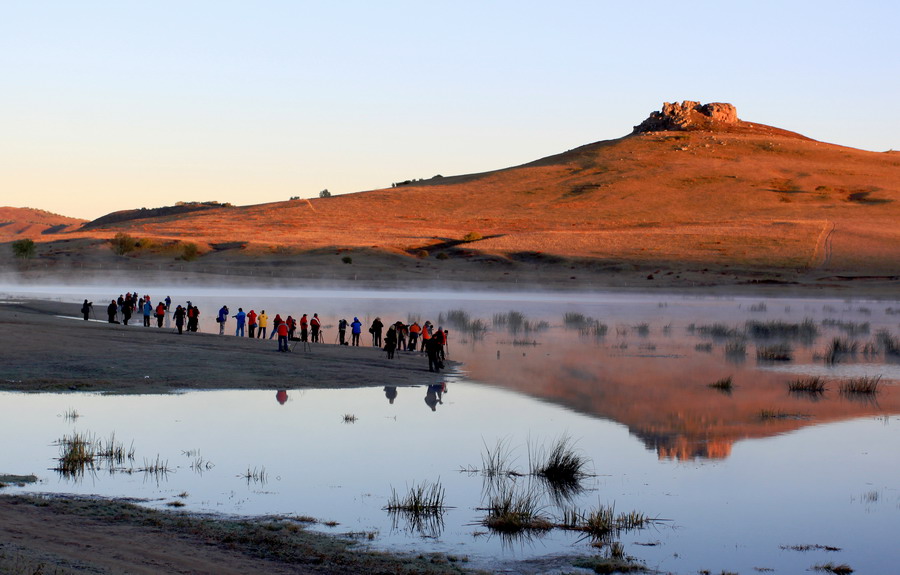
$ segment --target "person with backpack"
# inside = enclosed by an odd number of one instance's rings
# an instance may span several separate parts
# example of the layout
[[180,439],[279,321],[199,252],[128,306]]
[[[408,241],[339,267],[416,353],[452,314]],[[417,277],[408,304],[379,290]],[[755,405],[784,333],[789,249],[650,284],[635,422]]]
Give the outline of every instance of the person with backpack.
[[361,332],[361,328],[362,324],[358,318],[354,316],[354,320],[351,324],[351,345],[355,346],[359,346],[359,340]]
[[319,342],[319,336],[321,327],[321,323],[318,317],[317,313],[314,313],[310,321],[311,338],[313,342]]
[[345,340],[346,335],[346,331],[348,324],[347,320],[342,318],[338,322],[338,331],[339,345],[346,345],[347,343]]
[[368,331],[372,334],[373,341],[372,345],[376,347],[382,347],[382,338],[383,324],[379,317],[376,317]]
[[186,314],[184,308],[180,305],[178,305],[175,310],[173,314],[177,331],[180,336],[183,332],[183,329],[185,321],[185,316]]
[[145,299],[143,306],[143,323],[144,327],[150,327],[150,316],[153,311],[153,307],[149,299]]
[[219,334],[224,335],[225,324],[227,320],[229,312],[227,305],[223,305],[223,306],[219,311],[216,320],[219,325]]

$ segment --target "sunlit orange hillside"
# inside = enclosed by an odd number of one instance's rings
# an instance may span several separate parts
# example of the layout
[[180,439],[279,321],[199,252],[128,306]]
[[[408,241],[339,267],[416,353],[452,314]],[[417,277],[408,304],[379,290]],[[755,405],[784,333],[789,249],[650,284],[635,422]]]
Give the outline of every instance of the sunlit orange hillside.
[[[850,276],[894,277],[900,272],[900,152],[875,153],[819,142],[785,130],[739,120],[730,104],[667,104],[624,138],[591,144],[523,165],[491,172],[417,181],[392,188],[338,196],[237,207],[222,206],[182,213],[125,220],[43,238],[48,241],[77,236],[109,238],[118,232],[171,244],[158,255],[171,259],[178,243],[193,242],[201,249],[197,262],[245,265],[271,260],[281,265],[316,266],[323,276],[347,272],[340,259],[350,257],[356,267],[378,258],[395,269],[487,271],[496,276],[514,274],[521,268],[540,269],[567,279],[606,273],[630,273],[646,281],[703,282],[718,274],[768,281]],[[123,257],[152,259],[155,250],[145,248]]]

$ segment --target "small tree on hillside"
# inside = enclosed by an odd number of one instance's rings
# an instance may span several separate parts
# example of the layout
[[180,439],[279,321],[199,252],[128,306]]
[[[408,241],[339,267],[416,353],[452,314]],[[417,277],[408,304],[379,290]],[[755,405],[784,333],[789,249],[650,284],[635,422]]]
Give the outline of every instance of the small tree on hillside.
[[331,193],[326,189],[324,189],[318,193],[320,198],[324,198],[331,197]]
[[23,259],[30,259],[35,255],[36,249],[34,241],[26,238],[12,242],[11,247],[15,257]]
[[131,236],[123,232],[119,232],[111,241],[111,249],[118,255],[124,255],[134,250],[138,241]]

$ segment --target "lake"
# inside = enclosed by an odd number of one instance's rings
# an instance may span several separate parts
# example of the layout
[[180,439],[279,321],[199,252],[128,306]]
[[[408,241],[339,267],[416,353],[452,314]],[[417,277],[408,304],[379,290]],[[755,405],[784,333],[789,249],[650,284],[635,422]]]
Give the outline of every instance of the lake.
[[[672,572],[777,570],[796,573],[827,562],[845,563],[862,573],[890,573],[900,556],[894,541],[900,529],[900,358],[889,352],[900,331],[900,302],[770,298],[686,297],[682,295],[468,293],[295,290],[188,289],[148,288],[154,302],[170,295],[175,303],[194,302],[204,311],[201,331],[218,331],[212,319],[220,305],[289,315],[320,313],[330,343],[338,319],[428,320],[449,330],[449,358],[461,362],[440,387],[397,387],[385,380],[354,390],[298,389],[287,380],[282,391],[217,391],[134,396],[0,393],[0,431],[5,439],[0,472],[38,475],[39,483],[3,490],[136,498],[153,507],[183,506],[188,511],[234,515],[293,514],[317,518],[316,530],[353,534],[372,547],[398,551],[441,551],[467,559],[472,567],[530,572],[567,564],[564,557],[608,553],[613,540],[648,566]],[[536,498],[539,514],[561,524],[568,511],[614,507],[617,513],[635,511],[655,520],[641,529],[625,530],[597,549],[583,533],[559,529],[508,536],[483,526],[491,496],[504,488]],[[134,456],[73,474],[59,472],[60,440],[76,433],[121,445]],[[530,465],[563,438],[588,465],[575,489],[557,490],[530,472]],[[385,510],[394,494],[435,483],[443,489],[445,510],[420,520]],[[98,305],[126,290],[104,286],[0,289],[2,299],[27,295],[79,302],[86,296]],[[509,474],[493,480],[485,476],[486,456],[499,454]],[[841,391],[853,381],[877,381],[877,394]],[[818,379],[825,391],[789,392],[789,385]],[[790,359],[765,360],[778,350]]]

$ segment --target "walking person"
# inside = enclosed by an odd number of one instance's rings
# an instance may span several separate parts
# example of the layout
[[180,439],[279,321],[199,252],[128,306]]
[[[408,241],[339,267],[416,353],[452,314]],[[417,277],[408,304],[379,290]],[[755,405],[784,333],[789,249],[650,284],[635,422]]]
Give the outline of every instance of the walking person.
[[258,325],[257,338],[265,339],[266,335],[268,318],[264,308],[258,316]]
[[153,307],[149,299],[145,299],[143,306],[143,323],[144,327],[150,327],[150,317],[153,310]]
[[233,316],[236,320],[236,328],[235,337],[244,337],[246,315],[240,306],[237,314]]
[[351,324],[351,345],[355,346],[359,346],[359,340],[361,332],[361,328],[362,324],[357,317],[353,317],[355,318]]
[[166,308],[164,302],[159,302],[155,310],[155,315],[157,322],[157,327],[162,329],[164,319],[166,315]]
[[173,314],[177,331],[180,336],[183,332],[183,329],[185,321],[185,316],[186,314],[184,308],[180,305],[178,305],[175,310]]
[[224,335],[225,324],[228,318],[229,311],[227,305],[223,305],[223,306],[219,311],[216,320],[219,325],[219,334]]

